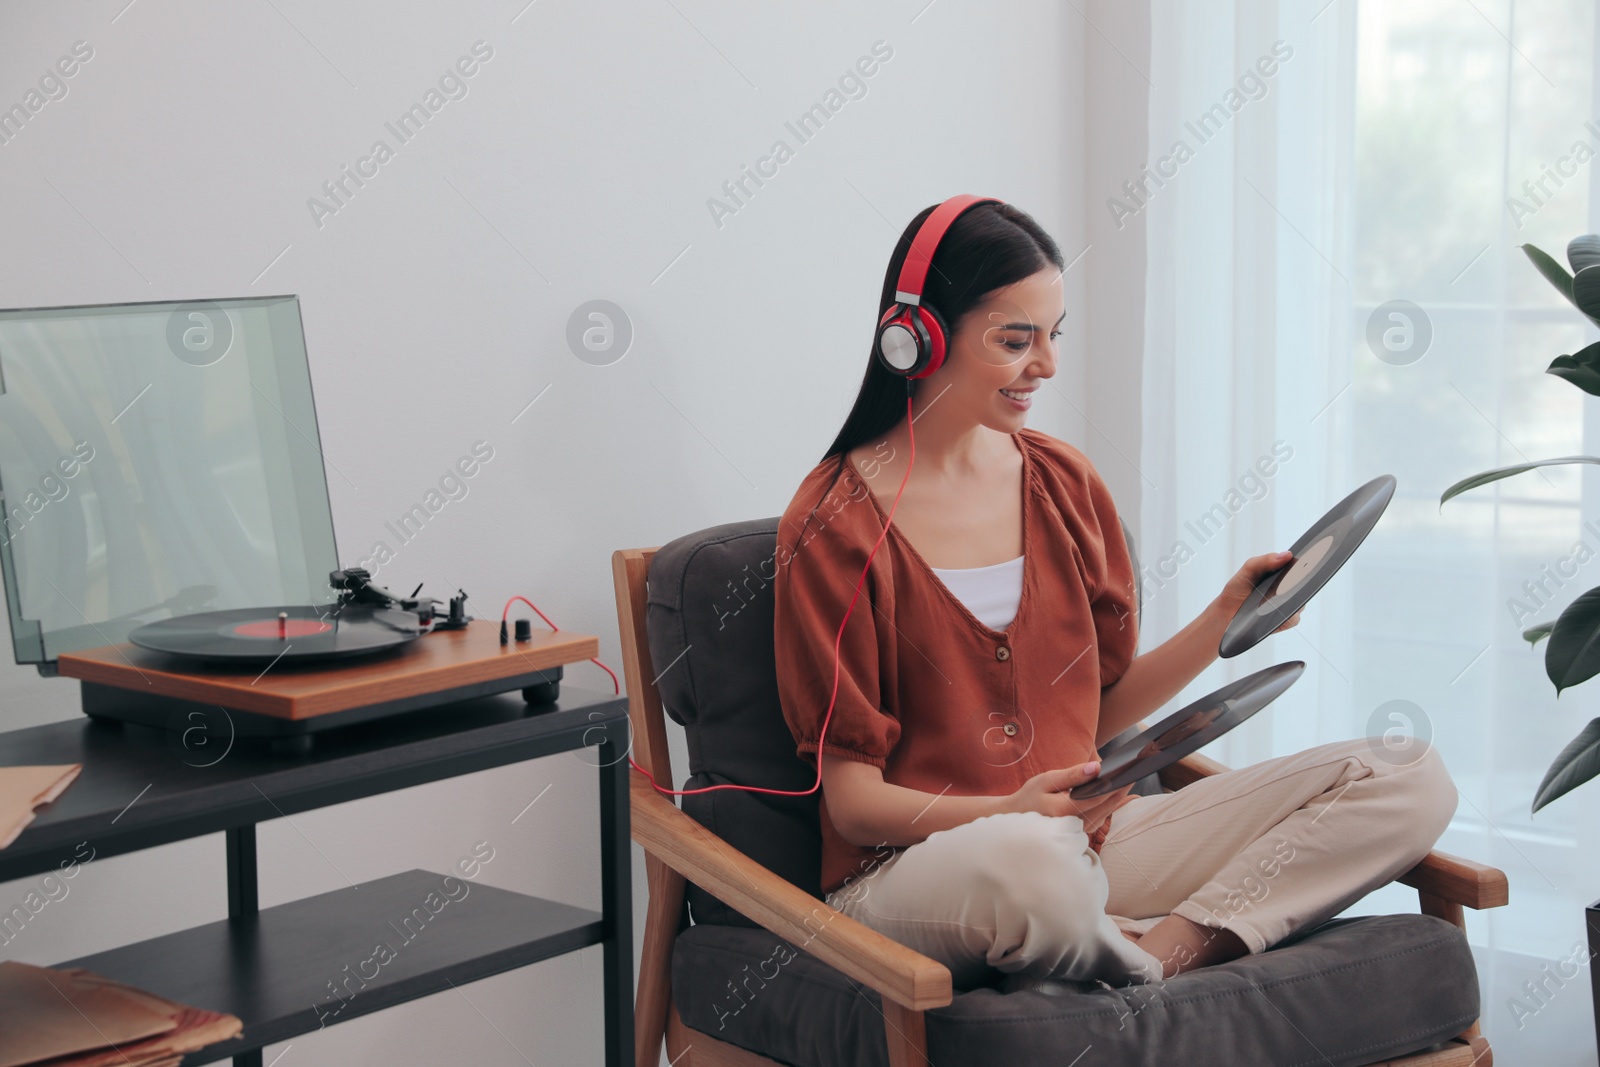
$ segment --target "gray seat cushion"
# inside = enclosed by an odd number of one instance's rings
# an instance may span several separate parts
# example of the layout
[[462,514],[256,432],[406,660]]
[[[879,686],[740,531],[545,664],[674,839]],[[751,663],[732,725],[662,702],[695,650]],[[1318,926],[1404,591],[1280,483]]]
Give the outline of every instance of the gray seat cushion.
[[[1462,931],[1443,920],[1418,914],[1335,919],[1278,944],[1267,952],[1181,975],[1158,986],[1103,987],[1063,996],[982,988],[956,993],[951,1005],[926,1012],[929,1061],[937,1067],[994,1064],[1016,1067],[1172,1067],[1303,1067],[1364,1064],[1424,1049],[1461,1033],[1479,1015],[1479,993],[1473,959]],[[685,1025],[794,1067],[862,1067],[887,1064],[879,995],[767,931],[699,924],[678,935],[672,957],[672,996]]]

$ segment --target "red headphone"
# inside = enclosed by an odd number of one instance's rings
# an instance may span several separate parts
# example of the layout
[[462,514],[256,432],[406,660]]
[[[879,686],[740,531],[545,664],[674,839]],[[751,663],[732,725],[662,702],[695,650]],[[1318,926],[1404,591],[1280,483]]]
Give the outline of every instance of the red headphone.
[[649,779],[653,787],[664,796],[680,796],[722,790],[737,790],[781,796],[806,796],[822,789],[822,749],[836,701],[841,668],[839,650],[845,626],[859,598],[863,584],[874,557],[885,538],[914,463],[915,451],[910,380],[930,374],[941,366],[946,353],[946,332],[943,320],[932,306],[921,303],[921,294],[931,260],[945,232],[959,215],[980,203],[1003,201],[964,194],[948,199],[933,210],[917,231],[901,268],[895,302],[882,318],[874,344],[879,359],[894,373],[907,378],[907,418],[909,451],[906,471],[877,538],[868,555],[835,638],[835,660],[832,693],[817,740],[816,781],[804,790],[787,790],[731,783],[723,783],[683,790],[666,789],[629,755],[629,762]]
[[911,380],[930,375],[943,364],[947,346],[947,328],[941,316],[933,306],[922,302],[922,294],[933,255],[951,224],[964,212],[981,203],[1003,203],[995,198],[961,194],[948,199],[933,210],[918,230],[903,261],[895,295],[896,300],[883,315],[878,326],[874,348],[882,364],[893,373]]

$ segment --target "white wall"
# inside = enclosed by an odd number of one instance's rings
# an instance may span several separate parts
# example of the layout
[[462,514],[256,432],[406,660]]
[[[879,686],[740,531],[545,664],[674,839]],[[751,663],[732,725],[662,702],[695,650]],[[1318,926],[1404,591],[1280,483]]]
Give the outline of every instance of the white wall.
[[[301,299],[341,555],[352,565],[474,440],[497,450],[470,488],[383,571],[398,586],[465,587],[480,615],[523,593],[566,629],[601,635],[602,658],[621,673],[608,556],[713,524],[777,514],[838,429],[863,371],[883,269],[904,221],[927,204],[965,190],[1000,196],[1035,214],[1071,260],[1105,228],[1103,200],[1142,164],[1145,76],[1148,16],[1101,1],[1083,9],[1035,0],[997,10],[955,0],[750,6],[693,0],[419,3],[118,0],[73,4],[0,3],[0,106],[19,101],[57,59],[85,40],[94,54],[0,151],[0,307],[296,293]],[[553,758],[262,825],[263,906],[420,865],[441,869],[485,837],[498,848],[483,881],[598,908],[594,772],[576,757]],[[298,1038],[280,1063],[517,1062],[581,1063],[600,1061],[600,950],[591,948],[448,994]],[[1067,274],[1070,329],[1055,392],[1047,389],[1030,423],[1085,448],[1137,527],[1138,371],[1143,231],[1110,234]],[[223,843],[215,836],[88,865],[70,894],[2,952],[47,964],[224,916]],[[0,726],[19,727],[77,716],[75,685],[0,664]],[[636,331],[630,352],[609,367],[578,360],[564,341],[569,314],[595,297],[619,303]],[[493,54],[407,144],[384,129],[481,40]],[[881,40],[893,55],[807,144],[785,129]],[[734,215],[715,223],[706,202],[783,138],[795,153]],[[383,137],[395,152],[337,212],[315,220],[307,202]],[[569,684],[609,686],[598,667],[576,666]],[[637,926],[643,919],[644,869],[636,848]],[[548,784],[551,791],[513,827],[509,819]],[[0,884],[0,905],[27,887]]]
[[[1148,161],[1148,97],[1155,75],[1150,63],[1150,4],[1101,0],[1084,8],[1093,26],[1088,32],[1082,84],[1084,95],[1084,210],[1087,253],[1073,270],[1084,293],[1084,347],[1073,363],[1084,372],[1082,395],[1071,394],[1068,410],[1076,420],[1062,434],[1085,450],[1111,489],[1119,510],[1136,536],[1141,528],[1142,494],[1159,489],[1140,470],[1146,252],[1145,214],[1115,219],[1107,205],[1111,197],[1123,196],[1123,183],[1138,176]],[[1154,646],[1142,641],[1141,652]]]

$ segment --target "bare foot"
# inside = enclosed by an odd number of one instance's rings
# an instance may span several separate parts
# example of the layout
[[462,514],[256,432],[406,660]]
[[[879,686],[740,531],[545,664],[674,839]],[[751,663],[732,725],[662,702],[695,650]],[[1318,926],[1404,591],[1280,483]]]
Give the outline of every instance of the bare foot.
[[1202,926],[1177,915],[1170,915],[1146,933],[1140,947],[1163,962],[1163,977],[1169,978],[1194,968],[1228,961],[1246,954],[1247,948],[1237,934],[1225,929]]

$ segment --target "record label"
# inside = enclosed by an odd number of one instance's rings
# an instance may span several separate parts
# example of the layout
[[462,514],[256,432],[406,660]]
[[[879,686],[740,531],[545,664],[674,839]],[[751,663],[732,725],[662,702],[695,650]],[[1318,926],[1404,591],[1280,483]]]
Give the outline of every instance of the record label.
[[[1290,567],[1277,584],[1273,591],[1273,596],[1283,596],[1288,594],[1314,571],[1331,548],[1335,539],[1330,535],[1318,540],[1302,554],[1297,554]],[[1267,610],[1271,607],[1270,600],[1264,603],[1261,610]]]
[[320,620],[300,619],[289,619],[281,620],[274,618],[269,621],[252,621],[239,624],[233,627],[233,633],[246,638],[299,638],[327,632],[333,629],[331,624]]

